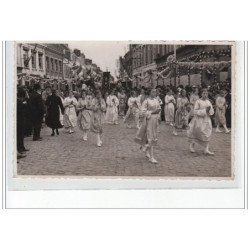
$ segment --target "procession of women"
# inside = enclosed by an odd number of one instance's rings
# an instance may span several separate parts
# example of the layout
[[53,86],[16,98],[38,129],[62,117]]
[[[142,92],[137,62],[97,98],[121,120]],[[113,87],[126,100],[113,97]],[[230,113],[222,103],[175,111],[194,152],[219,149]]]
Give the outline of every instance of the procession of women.
[[[133,89],[115,88],[102,92],[100,88],[93,89],[87,88],[77,92],[71,90],[64,92],[47,87],[43,92],[39,92],[43,101],[45,109],[45,126],[51,128],[51,136],[59,136],[61,128],[68,134],[77,133],[86,147],[90,143],[88,139],[91,133],[95,135],[97,147],[105,147],[102,138],[105,137],[105,126],[118,126],[116,125],[124,126],[128,129],[134,129],[134,141],[139,144],[138,151],[145,153],[145,159],[154,164],[158,164],[157,157],[154,153],[154,147],[158,145],[159,134],[168,132],[164,128],[160,130],[160,124],[164,124],[172,128],[172,133],[168,136],[176,136],[185,133],[189,146],[190,153],[195,153],[201,147],[205,155],[215,155],[209,145],[213,132],[213,126],[215,133],[230,132],[229,128],[231,121],[230,92],[223,87],[212,92],[210,88],[206,86],[194,86],[191,88],[185,88],[182,86],[175,88],[169,86],[165,89],[159,88],[147,88]],[[28,149],[22,150],[24,147],[22,140],[21,145],[18,149],[21,158]],[[23,88],[18,90],[18,94],[25,92]],[[25,98],[27,99],[28,93],[26,93]],[[38,140],[43,140],[40,136]]]

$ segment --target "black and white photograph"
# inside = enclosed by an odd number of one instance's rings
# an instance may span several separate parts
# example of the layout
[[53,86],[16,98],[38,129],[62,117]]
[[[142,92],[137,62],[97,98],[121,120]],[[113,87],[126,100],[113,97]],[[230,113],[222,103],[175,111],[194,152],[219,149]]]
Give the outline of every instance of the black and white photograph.
[[16,133],[15,176],[75,176],[116,177],[207,178],[234,178],[233,149],[234,107],[234,65],[235,42],[213,42],[123,41],[85,41],[35,42],[15,42],[15,59],[16,117]]

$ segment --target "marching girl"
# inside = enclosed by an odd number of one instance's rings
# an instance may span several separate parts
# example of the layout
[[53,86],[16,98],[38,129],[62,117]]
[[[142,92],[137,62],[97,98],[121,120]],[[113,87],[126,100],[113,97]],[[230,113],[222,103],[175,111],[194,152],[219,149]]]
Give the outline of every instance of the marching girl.
[[106,100],[107,106],[106,118],[105,119],[108,124],[111,124],[118,125],[118,108],[119,102],[118,98],[114,95],[114,90],[111,90],[110,95],[109,94]]
[[118,93],[119,107],[119,115],[123,117],[125,116],[125,112],[126,104],[127,97],[124,90],[122,89],[121,88],[121,92]]
[[187,127],[188,125],[188,119],[189,113],[188,108],[189,102],[187,97],[186,96],[186,91],[183,89],[182,88],[180,95],[177,99],[177,104],[176,108],[175,121],[173,133],[176,137],[178,135],[177,130],[178,129],[182,129]]
[[193,154],[195,151],[194,147],[196,142],[204,146],[204,154],[209,155],[214,155],[214,153],[209,150],[209,142],[211,138],[212,132],[212,124],[210,116],[214,115],[214,110],[212,105],[210,101],[208,99],[208,93],[207,89],[202,89],[201,96],[202,97],[195,102],[194,111],[194,116],[189,125],[189,128],[187,132],[190,144],[190,150]]
[[96,93],[96,95],[94,99],[93,97],[92,104],[92,108],[91,127],[91,131],[96,134],[97,138],[97,146],[100,147],[102,146],[101,136],[103,132],[103,124],[105,121],[106,104],[103,98],[100,90],[99,89]]
[[220,94],[216,99],[216,103],[215,101],[216,107],[215,120],[217,124],[216,131],[217,133],[221,133],[222,132],[219,128],[220,124],[221,125],[224,127],[225,131],[225,133],[229,133],[231,131],[229,130],[228,129],[226,123],[226,119],[225,115],[226,111],[226,102],[225,95],[226,97],[226,92],[222,90],[221,92],[220,90]]
[[167,92],[166,96],[165,97],[165,110],[164,108],[165,116],[165,121],[168,126],[168,124],[172,126],[173,126],[174,120],[174,116],[175,106],[174,106],[176,103],[175,99],[172,92],[172,89],[168,89]]
[[139,129],[139,118],[140,112],[139,107],[140,109],[140,104],[135,91],[132,91],[132,95],[128,100],[128,107],[129,107],[126,115],[124,119],[124,122],[127,126],[127,128],[131,128],[131,125],[130,125],[133,121],[134,119],[137,128]]
[[83,140],[86,141],[87,141],[88,132],[90,129],[91,119],[92,113],[91,109],[92,105],[92,96],[88,95],[87,97],[85,90],[83,90],[81,96],[78,101],[77,109],[79,113],[78,114],[78,125],[81,131],[82,129],[83,133]]
[[[62,102],[63,104],[64,102],[64,96],[62,91],[57,90],[57,94],[60,98]],[[62,125],[64,125],[63,120],[64,122],[64,116],[61,111],[60,109],[60,121]]]
[[195,87],[195,88],[191,95],[190,96],[190,103],[189,108],[190,106],[190,111],[189,118],[191,118],[192,119],[194,115],[194,107],[195,103],[199,98],[199,91],[198,87]]
[[[163,102],[160,97],[160,93],[159,89],[156,89],[156,98],[158,101],[160,105],[161,108],[163,104]],[[158,125],[157,132],[160,132],[159,126],[161,122],[161,111],[158,116]]]
[[160,104],[156,97],[156,91],[157,90],[153,89],[150,92],[150,96],[143,102],[142,107],[143,117],[143,121],[141,126],[136,135],[135,141],[139,143],[140,144],[142,149],[146,154],[150,162],[156,164],[157,162],[153,154],[153,146],[157,144],[157,136],[158,120],[159,114],[161,110]]
[[141,88],[140,95],[137,97],[139,106],[139,126],[141,125],[143,116],[142,115],[142,109],[141,111],[142,103],[145,102],[143,101],[147,99],[148,95],[146,94],[146,90],[145,88]]
[[64,127],[68,130],[70,134],[74,132],[74,127],[76,126],[77,122],[76,110],[77,104],[78,104],[76,99],[73,95],[73,93],[70,89],[69,94],[69,96],[64,99],[64,106],[65,110],[64,115]]

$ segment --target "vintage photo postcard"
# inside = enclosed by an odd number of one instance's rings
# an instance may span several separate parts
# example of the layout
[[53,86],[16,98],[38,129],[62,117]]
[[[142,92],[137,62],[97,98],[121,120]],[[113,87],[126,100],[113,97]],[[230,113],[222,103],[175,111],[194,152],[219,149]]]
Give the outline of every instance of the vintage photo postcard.
[[59,42],[37,41],[14,42],[14,99],[15,103],[13,127],[14,131],[13,174],[14,178],[69,177],[154,178],[227,179],[232,180],[234,176],[234,147],[235,69],[235,42],[202,42],[132,41],[128,42],[76,41]]

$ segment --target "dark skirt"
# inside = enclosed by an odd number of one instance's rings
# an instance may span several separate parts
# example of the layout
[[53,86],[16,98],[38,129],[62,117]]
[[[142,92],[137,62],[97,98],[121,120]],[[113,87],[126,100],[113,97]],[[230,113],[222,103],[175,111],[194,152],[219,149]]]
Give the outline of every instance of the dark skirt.
[[56,108],[52,108],[48,109],[48,110],[45,120],[46,125],[51,128],[54,129],[62,128],[63,127],[60,121],[60,114],[59,109],[57,106]]

